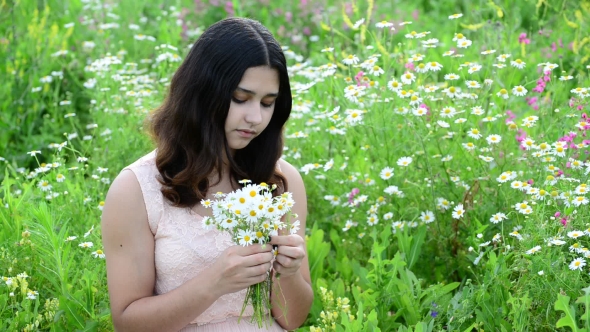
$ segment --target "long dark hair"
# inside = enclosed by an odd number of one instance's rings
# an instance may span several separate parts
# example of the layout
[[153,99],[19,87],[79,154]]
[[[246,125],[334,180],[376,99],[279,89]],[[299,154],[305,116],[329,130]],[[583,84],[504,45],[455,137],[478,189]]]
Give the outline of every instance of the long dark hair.
[[[255,183],[277,184],[279,193],[287,190],[287,180],[276,169],[276,164],[283,152],[283,127],[291,113],[292,99],[285,57],[279,44],[268,30],[259,22],[244,18],[228,18],[213,24],[198,39],[172,78],[167,97],[163,103],[152,115],[149,126],[157,147],[156,165],[160,174],[161,192],[174,206],[191,207],[206,197],[210,185],[208,177],[216,171],[218,175],[218,184],[221,179],[224,155],[230,166],[230,180],[250,179]],[[232,157],[225,135],[224,127],[232,96],[247,68],[268,66],[276,70],[279,76],[279,92],[272,117],[266,129],[249,143],[247,147],[237,150]]]

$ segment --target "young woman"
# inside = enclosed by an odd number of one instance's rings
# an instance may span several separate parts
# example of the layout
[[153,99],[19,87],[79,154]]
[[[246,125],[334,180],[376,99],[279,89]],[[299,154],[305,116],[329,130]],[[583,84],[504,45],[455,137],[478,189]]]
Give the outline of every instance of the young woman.
[[[173,76],[167,98],[148,121],[157,148],[124,169],[113,182],[107,195],[102,217],[102,233],[106,259],[108,283],[113,323],[116,331],[259,331],[247,316],[238,323],[247,288],[251,285],[264,281],[272,263],[273,273],[280,273],[279,283],[283,294],[271,294],[273,322],[270,331],[293,330],[305,321],[313,299],[304,235],[307,210],[304,184],[296,169],[281,158],[283,146],[283,128],[290,114],[292,101],[285,57],[279,45],[268,30],[259,23],[250,19],[232,18],[217,22],[204,32]],[[302,224],[297,234],[273,236],[270,243],[278,247],[278,254],[273,262],[272,246],[251,245],[246,247],[235,245],[229,234],[203,227],[201,219],[212,214],[199,203],[204,199],[211,199],[216,192],[228,193],[240,187],[240,179],[249,179],[256,183],[264,182],[278,185],[278,193],[292,191],[295,204],[292,210]],[[247,308],[244,317],[252,313],[251,308]]]

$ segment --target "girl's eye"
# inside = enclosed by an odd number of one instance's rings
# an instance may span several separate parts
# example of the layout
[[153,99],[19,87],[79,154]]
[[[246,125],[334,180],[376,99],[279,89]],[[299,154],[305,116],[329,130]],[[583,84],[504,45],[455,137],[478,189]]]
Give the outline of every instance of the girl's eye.
[[274,102],[269,104],[263,103],[261,103],[262,106],[266,108],[269,108],[273,106]]
[[232,97],[232,101],[238,104],[241,104],[245,102],[245,100],[241,100],[234,97]]

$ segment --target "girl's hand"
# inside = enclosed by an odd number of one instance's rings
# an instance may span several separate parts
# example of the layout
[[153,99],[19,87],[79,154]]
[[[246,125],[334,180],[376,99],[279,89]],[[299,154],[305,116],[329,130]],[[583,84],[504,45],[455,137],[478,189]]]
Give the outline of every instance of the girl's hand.
[[282,276],[288,276],[295,275],[300,269],[303,259],[306,255],[304,243],[304,239],[298,234],[290,234],[292,235],[272,236],[269,244],[272,245],[277,246],[275,261],[273,264],[273,269]]
[[216,289],[220,291],[222,295],[240,291],[252,285],[265,281],[271,266],[271,261],[273,257],[271,244],[263,247],[259,244],[244,246],[237,245],[232,246],[223,251],[213,265],[212,268],[215,273],[215,277],[217,281],[217,285]]

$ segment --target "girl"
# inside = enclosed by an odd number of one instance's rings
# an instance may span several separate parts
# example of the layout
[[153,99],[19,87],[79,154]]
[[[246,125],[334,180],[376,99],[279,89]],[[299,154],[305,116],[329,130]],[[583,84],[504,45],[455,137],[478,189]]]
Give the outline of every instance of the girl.
[[[280,273],[280,278],[272,280],[280,285],[283,294],[271,294],[273,321],[269,331],[293,330],[305,321],[313,299],[304,235],[307,210],[304,184],[296,169],[280,158],[283,148],[283,129],[291,111],[292,99],[285,57],[279,45],[268,30],[258,22],[242,18],[230,18],[214,24],[202,34],[172,78],[168,97],[148,121],[157,148],[121,171],[109,189],[102,214],[102,233],[106,259],[108,284],[113,324],[117,331],[259,331],[247,316],[238,323],[247,288],[251,285],[264,281],[272,264],[273,273]],[[256,183],[264,182],[278,185],[277,193],[292,191],[295,204],[292,211],[298,215],[301,226],[297,234],[273,236],[269,243],[279,249],[273,262],[272,246],[253,245],[245,247],[235,245],[229,234],[203,227],[201,220],[212,213],[199,203],[205,199],[212,199],[216,192],[228,193],[240,187],[240,179],[249,179]],[[253,313],[249,306],[243,316]]]

